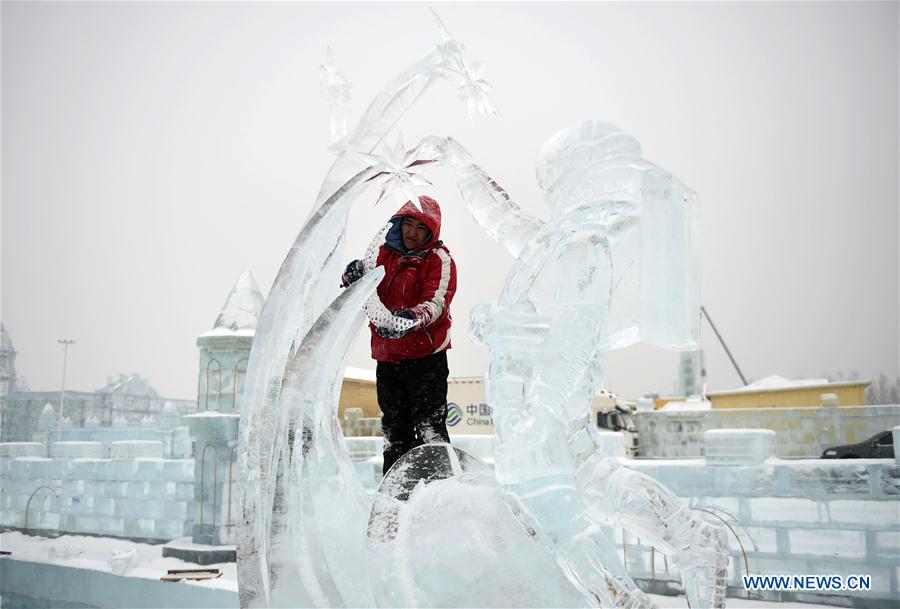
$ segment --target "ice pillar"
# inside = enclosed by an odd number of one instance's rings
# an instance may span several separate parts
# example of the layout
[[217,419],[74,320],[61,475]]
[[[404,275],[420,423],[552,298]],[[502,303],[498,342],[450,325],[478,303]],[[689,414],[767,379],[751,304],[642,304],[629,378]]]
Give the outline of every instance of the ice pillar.
[[194,484],[194,507],[192,537],[194,543],[209,545],[229,545],[235,543],[234,527],[238,514],[237,500],[238,488],[234,482],[237,472],[237,452],[239,415],[214,412],[202,412],[197,414],[185,416],[194,444],[195,467]]

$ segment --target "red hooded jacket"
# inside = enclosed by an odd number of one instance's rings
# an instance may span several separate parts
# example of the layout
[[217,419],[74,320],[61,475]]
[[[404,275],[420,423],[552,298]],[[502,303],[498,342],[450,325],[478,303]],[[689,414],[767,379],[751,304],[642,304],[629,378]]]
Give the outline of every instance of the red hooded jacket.
[[[403,309],[413,309],[425,322],[401,338],[387,339],[377,334],[374,325],[370,323],[372,356],[375,360],[394,363],[423,357],[450,348],[450,329],[451,325],[450,304],[456,290],[456,267],[448,249],[440,242],[441,212],[438,203],[430,197],[419,196],[421,211],[408,201],[391,219],[393,225],[386,235],[386,241],[379,251],[376,265],[384,267],[385,275],[377,289],[377,294],[384,305],[393,312]],[[411,217],[425,224],[432,234],[422,250],[406,251],[402,241],[401,225],[403,217]]]

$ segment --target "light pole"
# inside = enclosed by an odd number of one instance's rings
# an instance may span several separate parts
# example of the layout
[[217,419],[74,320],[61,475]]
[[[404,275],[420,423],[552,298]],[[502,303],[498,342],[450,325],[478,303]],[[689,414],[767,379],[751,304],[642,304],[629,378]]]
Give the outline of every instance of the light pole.
[[61,437],[63,418],[64,414],[65,396],[66,369],[67,363],[67,353],[69,345],[77,343],[75,340],[63,339],[58,339],[58,343],[63,345],[64,358],[63,363],[62,386],[58,423],[57,436],[57,442],[61,441]]

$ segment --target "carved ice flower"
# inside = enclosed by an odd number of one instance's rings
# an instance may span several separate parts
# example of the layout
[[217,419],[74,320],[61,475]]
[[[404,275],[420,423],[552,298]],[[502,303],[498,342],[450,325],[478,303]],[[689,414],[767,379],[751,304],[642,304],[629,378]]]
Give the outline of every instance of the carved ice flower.
[[483,62],[470,62],[466,57],[464,46],[452,37],[448,37],[437,46],[442,58],[442,62],[434,68],[436,72],[448,79],[456,86],[459,99],[466,102],[469,115],[471,120],[477,114],[483,116],[491,116],[500,119],[500,114],[486,93],[492,88],[490,84],[481,78],[484,70]]
[[376,168],[377,173],[366,181],[379,181],[382,186],[376,205],[384,199],[400,199],[400,202],[411,201],[417,208],[421,210],[418,199],[419,193],[423,188],[431,186],[430,182],[418,173],[414,168],[427,164],[435,162],[436,159],[423,158],[419,156],[420,146],[406,151],[401,133],[394,147],[384,143],[381,154],[356,153],[361,157]]

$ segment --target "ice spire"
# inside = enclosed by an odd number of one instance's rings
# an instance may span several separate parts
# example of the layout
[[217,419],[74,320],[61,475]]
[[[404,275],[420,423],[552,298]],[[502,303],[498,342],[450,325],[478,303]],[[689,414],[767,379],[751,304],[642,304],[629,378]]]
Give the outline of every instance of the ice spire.
[[250,270],[244,270],[237,280],[229,294],[215,322],[213,329],[237,330],[255,330],[264,301],[263,296]]

